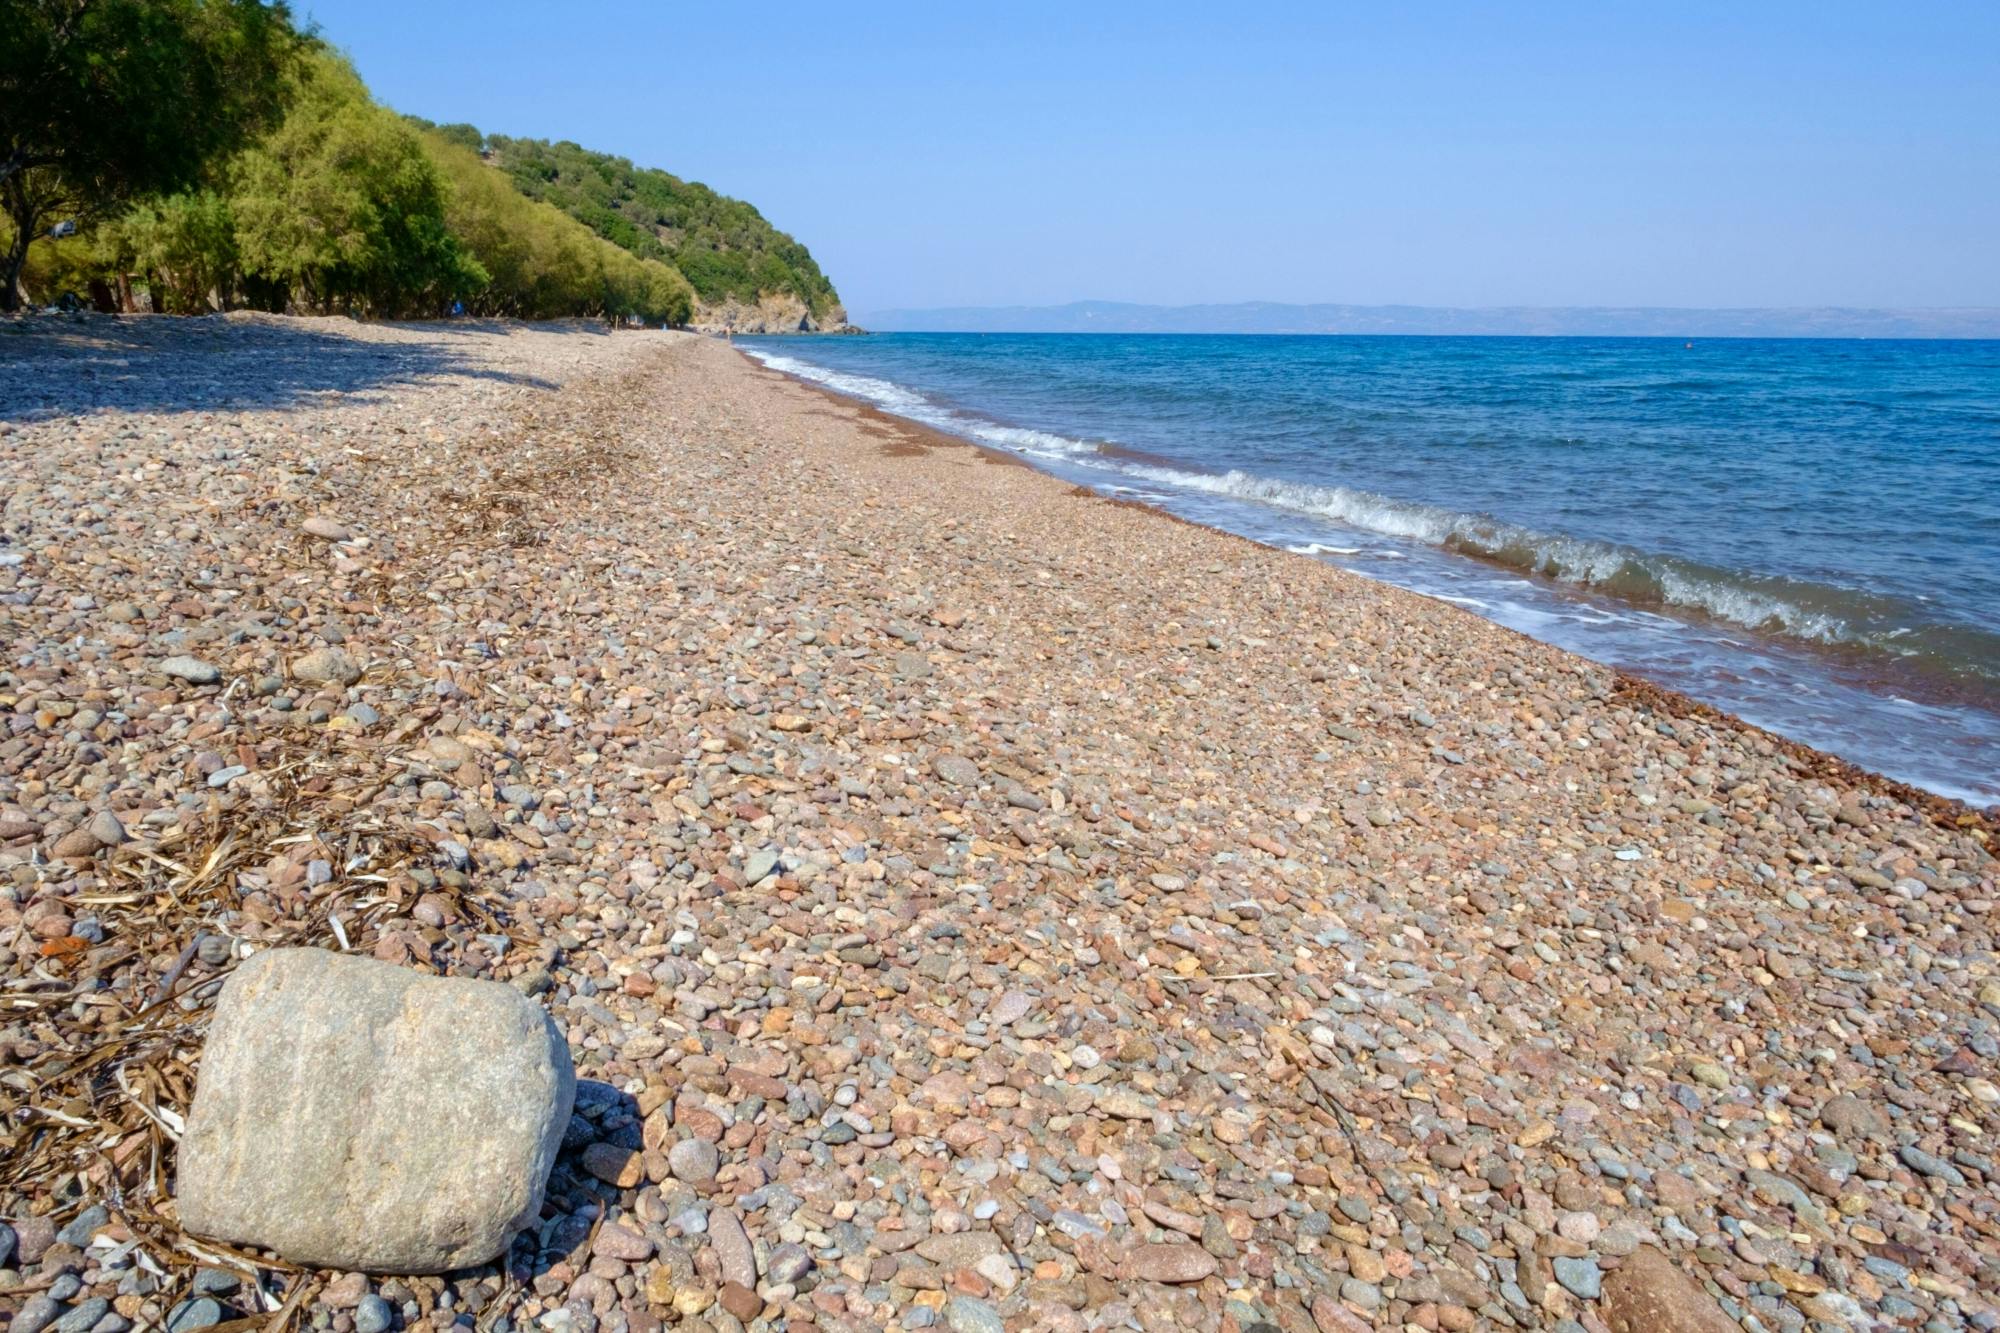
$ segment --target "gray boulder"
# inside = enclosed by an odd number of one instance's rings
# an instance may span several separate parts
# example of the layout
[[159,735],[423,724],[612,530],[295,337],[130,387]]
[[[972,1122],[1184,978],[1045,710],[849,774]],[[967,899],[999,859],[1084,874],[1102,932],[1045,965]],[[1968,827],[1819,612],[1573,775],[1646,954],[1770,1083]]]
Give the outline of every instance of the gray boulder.
[[435,977],[367,959],[312,949],[277,949],[243,962],[222,990],[200,1065],[196,1096],[179,1152],[177,1195],[181,1224],[196,1235],[267,1248],[294,1262],[327,1268],[394,1273],[438,1272],[482,1263],[502,1253],[516,1232],[537,1220],[547,1180],[574,1102],[575,1080],[567,1045],[546,1013],[518,989],[499,983]]

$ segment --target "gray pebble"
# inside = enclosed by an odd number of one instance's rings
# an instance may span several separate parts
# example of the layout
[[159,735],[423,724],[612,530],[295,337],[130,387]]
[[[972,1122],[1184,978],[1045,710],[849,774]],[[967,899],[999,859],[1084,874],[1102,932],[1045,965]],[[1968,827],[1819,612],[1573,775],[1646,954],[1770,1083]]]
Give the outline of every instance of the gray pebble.
[[166,1324],[168,1333],[189,1333],[210,1327],[222,1321],[223,1313],[220,1303],[210,1297],[199,1297],[180,1301],[169,1313]]
[[8,1327],[8,1333],[40,1333],[57,1319],[63,1311],[62,1304],[45,1294],[40,1294],[28,1299],[17,1312]]
[[1552,1262],[1554,1276],[1562,1286],[1580,1299],[1591,1300],[1597,1299],[1601,1287],[1602,1275],[1595,1257],[1572,1258],[1566,1257],[1556,1257]]
[[1963,1173],[1949,1163],[1912,1145],[1907,1145],[1898,1150],[1898,1156],[1903,1163],[1924,1176],[1941,1179],[1958,1186],[1964,1186],[1966,1182]]
[[951,1299],[944,1309],[944,1326],[953,1333],[1005,1333],[1004,1322],[996,1309],[984,1300],[962,1296]]
[[195,684],[212,684],[220,678],[220,670],[212,664],[191,656],[182,655],[171,657],[160,663],[159,669],[163,674]]
[[1362,1309],[1373,1311],[1379,1307],[1383,1299],[1378,1286],[1350,1277],[1341,1282],[1340,1295],[1343,1300]]
[[394,1313],[387,1301],[379,1295],[371,1294],[362,1298],[355,1308],[353,1314],[355,1333],[385,1333],[393,1323]]
[[78,1304],[54,1323],[54,1333],[87,1333],[112,1310],[110,1301],[103,1297],[94,1297]]
[[676,1142],[668,1152],[669,1166],[675,1178],[690,1184],[700,1185],[715,1180],[719,1167],[719,1153],[715,1145],[704,1140],[691,1138]]
[[80,1248],[87,1247],[94,1233],[109,1222],[109,1212],[106,1206],[99,1204],[87,1208],[57,1233],[57,1241]]

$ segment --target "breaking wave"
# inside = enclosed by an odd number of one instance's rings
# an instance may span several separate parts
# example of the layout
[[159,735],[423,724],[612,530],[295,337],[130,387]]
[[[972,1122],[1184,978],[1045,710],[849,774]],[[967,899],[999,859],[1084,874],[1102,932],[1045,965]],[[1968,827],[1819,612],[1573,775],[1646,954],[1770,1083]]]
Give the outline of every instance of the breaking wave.
[[905,387],[877,378],[832,370],[756,347],[743,347],[745,352],[772,370],[820,384],[836,392],[866,401],[884,410],[984,444],[1023,455],[1050,458],[1072,458],[1097,453],[1096,444],[1038,430],[1001,424],[953,409]]
[[1598,540],[1544,533],[1490,518],[1392,498],[1357,489],[1289,481],[1236,470],[1215,474],[1149,465],[1127,465],[1120,469],[1160,486],[1244,500],[1374,533],[1418,542],[1523,573],[1597,592],[1637,606],[1688,611],[1750,630],[1925,662],[1955,677],[2000,679],[2000,638],[1969,627],[1925,623],[1900,601],[1859,591],[1777,577],[1745,575],[1693,561]]
[[[1167,463],[1109,441],[1095,442],[1004,424],[951,407],[887,380],[829,369],[757,347],[742,349],[766,366],[953,434],[1026,457],[1047,459],[1105,474],[1105,484],[1141,482],[1154,489],[1221,497],[1333,522],[1365,533],[1419,543],[1535,577],[1602,594],[1635,606],[1676,610],[1749,630],[1846,650],[1885,655],[1930,673],[1985,688],[2000,680],[2000,636],[1962,625],[1937,624],[1903,601],[1855,590],[1779,577],[1750,575],[1605,541],[1541,532],[1482,515],[1468,514],[1343,486],[1298,482],[1236,470],[1212,473]],[[1355,549],[1307,541],[1288,548],[1306,554],[1355,554]]]

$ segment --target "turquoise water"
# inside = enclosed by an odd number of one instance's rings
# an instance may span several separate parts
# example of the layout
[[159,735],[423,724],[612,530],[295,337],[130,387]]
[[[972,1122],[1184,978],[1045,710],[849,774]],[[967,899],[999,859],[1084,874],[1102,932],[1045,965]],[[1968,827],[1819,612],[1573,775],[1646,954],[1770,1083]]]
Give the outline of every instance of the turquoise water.
[[889,334],[847,339],[748,339],[738,344],[773,367],[1027,459],[1063,477],[1443,598],[1547,641],[1669,684],[1774,730],[1931,789],[1985,803],[2000,802],[2000,342],[1622,339]]

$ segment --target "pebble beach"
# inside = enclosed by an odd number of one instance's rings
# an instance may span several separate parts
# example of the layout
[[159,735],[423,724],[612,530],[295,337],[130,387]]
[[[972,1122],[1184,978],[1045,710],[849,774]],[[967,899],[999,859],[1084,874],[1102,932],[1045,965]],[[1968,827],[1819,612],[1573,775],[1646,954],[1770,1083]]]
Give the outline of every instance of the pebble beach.
[[[194,320],[45,316],[0,323],[0,1304],[7,1333],[286,1328],[352,1333],[654,1333],[682,1330],[1551,1330],[1623,1333],[2000,1327],[2000,995],[1993,823],[1423,596],[1090,492],[759,367],[723,342],[690,334],[477,322],[407,326],[237,315]],[[172,1163],[217,987],[240,961],[289,943],[518,986],[568,1039],[578,1092],[540,1217],[498,1263],[436,1276],[301,1269],[181,1231]]]

